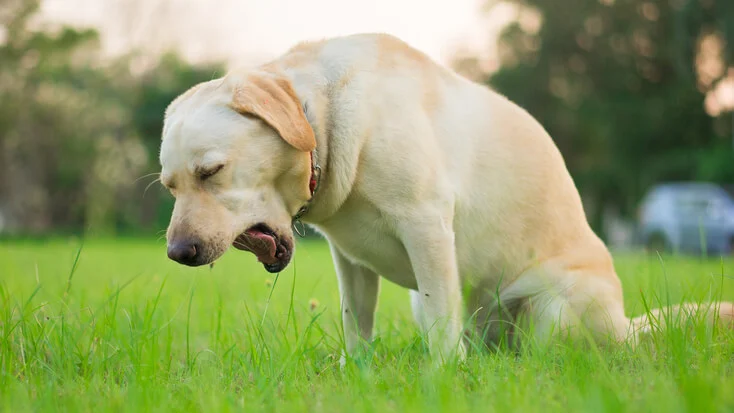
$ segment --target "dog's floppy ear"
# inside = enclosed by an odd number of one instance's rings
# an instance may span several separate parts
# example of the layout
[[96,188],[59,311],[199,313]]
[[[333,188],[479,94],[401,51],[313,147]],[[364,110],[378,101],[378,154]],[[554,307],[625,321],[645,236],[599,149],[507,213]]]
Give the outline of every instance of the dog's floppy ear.
[[291,83],[288,79],[276,76],[250,75],[244,83],[235,88],[231,107],[239,113],[256,116],[261,119],[276,131],[291,146],[303,152],[309,152],[315,150],[316,144],[314,132],[306,117],[304,111]]

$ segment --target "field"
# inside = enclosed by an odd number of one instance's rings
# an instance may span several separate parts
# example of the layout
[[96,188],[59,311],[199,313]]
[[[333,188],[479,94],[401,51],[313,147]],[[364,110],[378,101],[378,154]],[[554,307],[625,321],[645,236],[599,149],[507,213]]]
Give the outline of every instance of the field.
[[[518,351],[473,352],[465,363],[433,369],[412,318],[407,292],[383,280],[373,353],[340,369],[338,361],[342,345],[336,280],[326,245],[318,241],[302,242],[292,265],[277,277],[265,272],[250,254],[231,251],[211,268],[189,269],[166,260],[163,240],[100,240],[81,242],[75,238],[44,241],[0,241],[0,408],[4,411],[308,411],[328,412],[535,411],[628,411],[734,411],[734,334],[699,323],[656,333],[642,347],[601,349],[560,343],[550,348],[529,348]],[[644,313],[644,301],[653,304],[722,297],[734,301],[734,260],[617,255],[615,263],[624,283],[628,314]]]

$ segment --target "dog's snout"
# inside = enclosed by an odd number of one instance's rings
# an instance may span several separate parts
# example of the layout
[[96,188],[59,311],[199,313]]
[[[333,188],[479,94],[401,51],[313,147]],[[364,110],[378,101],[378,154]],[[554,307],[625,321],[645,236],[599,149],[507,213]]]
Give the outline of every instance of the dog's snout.
[[170,259],[182,264],[189,265],[196,265],[201,254],[201,244],[194,240],[182,240],[180,241],[174,241],[168,244],[167,254]]

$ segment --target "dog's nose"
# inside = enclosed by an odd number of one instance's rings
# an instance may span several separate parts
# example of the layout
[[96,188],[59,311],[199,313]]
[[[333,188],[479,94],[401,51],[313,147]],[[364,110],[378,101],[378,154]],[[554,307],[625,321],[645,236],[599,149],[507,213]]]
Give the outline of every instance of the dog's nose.
[[177,241],[171,242],[168,246],[167,254],[170,259],[182,264],[189,265],[194,265],[197,261],[197,259],[200,254],[200,248],[199,244],[190,240],[185,241]]

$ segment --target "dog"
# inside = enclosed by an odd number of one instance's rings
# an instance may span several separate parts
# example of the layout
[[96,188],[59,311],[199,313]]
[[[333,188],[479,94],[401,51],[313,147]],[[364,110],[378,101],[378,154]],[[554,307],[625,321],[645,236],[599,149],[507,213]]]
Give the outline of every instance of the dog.
[[[449,70],[397,38],[383,34],[361,34],[299,44],[279,58],[250,71],[232,71],[224,77],[196,85],[175,99],[166,110],[160,151],[161,181],[176,198],[167,236],[169,258],[190,267],[212,263],[230,247],[252,252],[269,272],[280,272],[290,263],[295,247],[292,223],[306,222],[327,238],[338,278],[346,353],[352,354],[371,339],[381,276],[410,290],[412,308],[418,324],[427,337],[429,352],[442,361],[465,355],[464,324],[469,319],[473,329],[488,345],[509,336],[515,342],[529,325],[538,340],[552,339],[562,333],[574,336],[584,332],[595,340],[628,341],[651,327],[647,315],[630,319],[624,313],[622,287],[607,248],[589,227],[578,191],[552,138],[531,115],[504,97]],[[724,302],[704,305],[711,319],[734,321],[734,305]],[[670,309],[679,315],[698,308],[690,304]]]

